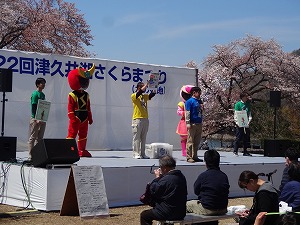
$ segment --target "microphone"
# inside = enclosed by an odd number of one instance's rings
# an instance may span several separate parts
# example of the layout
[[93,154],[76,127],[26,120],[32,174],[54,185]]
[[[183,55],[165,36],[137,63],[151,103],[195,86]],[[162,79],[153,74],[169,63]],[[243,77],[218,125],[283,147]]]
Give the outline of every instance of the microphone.
[[275,171],[269,173],[268,175],[270,176],[276,173],[277,171],[277,169],[273,170]]
[[277,169],[273,170],[275,171],[265,174],[266,173],[259,173],[256,175],[261,176],[265,176],[269,177],[276,173],[277,171]]

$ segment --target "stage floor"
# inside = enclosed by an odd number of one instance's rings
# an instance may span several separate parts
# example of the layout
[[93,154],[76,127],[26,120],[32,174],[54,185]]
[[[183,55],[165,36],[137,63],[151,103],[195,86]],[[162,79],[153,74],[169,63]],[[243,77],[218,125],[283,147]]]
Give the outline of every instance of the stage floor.
[[[100,165],[103,167],[126,167],[139,166],[148,167],[154,164],[158,165],[158,159],[133,159],[131,151],[122,151],[112,150],[108,151],[104,150],[97,151],[95,150],[91,150],[92,158],[82,158],[76,163],[78,166],[85,165]],[[279,163],[283,165],[285,161],[284,157],[265,157],[260,154],[252,154],[252,157],[243,156],[240,152],[238,157],[231,152],[219,151],[221,158],[221,165],[232,164],[241,164],[274,163]],[[195,164],[186,162],[185,157],[181,156],[181,151],[173,151],[173,157],[177,160],[177,165],[184,166],[200,165],[204,165],[204,162],[193,163]],[[21,152],[17,152],[17,159],[21,161],[27,160],[28,154],[27,150]],[[198,153],[199,158],[203,159],[204,154],[205,150],[199,150]]]
[[[4,183],[0,195],[0,203],[22,207],[26,206],[46,211],[60,210],[64,196],[70,172],[70,168],[56,168],[52,169],[36,168],[29,166],[24,166],[20,163],[9,164],[9,163],[0,162],[1,166],[1,173],[0,182]],[[82,158],[74,164],[78,166],[91,166],[96,165],[102,168],[108,202],[109,207],[114,207],[136,205],[140,204],[139,199],[140,195],[144,192],[146,183],[154,179],[154,175],[149,173],[151,166],[158,167],[158,159],[132,159],[132,151],[90,151],[93,157],[91,158]],[[280,183],[285,161],[283,157],[264,157],[263,155],[255,154],[251,157],[242,156],[242,154],[238,157],[233,155],[232,152],[224,152],[220,151],[221,159],[221,170],[227,174],[230,182],[230,192],[229,197],[235,197],[252,196],[254,193],[238,188],[237,181],[240,173],[245,170],[251,170],[257,173],[269,173],[275,170],[278,170],[272,177],[273,184],[278,188]],[[188,199],[192,199],[196,198],[193,192],[193,184],[198,175],[206,169],[204,162],[192,163],[188,163],[182,155],[181,157],[181,151],[173,151],[173,155],[177,161],[177,168],[181,170],[186,177],[188,184]],[[20,162],[27,160],[28,152],[17,152],[17,160]],[[198,156],[203,159],[204,151],[199,149]],[[267,176],[261,178],[267,180]]]

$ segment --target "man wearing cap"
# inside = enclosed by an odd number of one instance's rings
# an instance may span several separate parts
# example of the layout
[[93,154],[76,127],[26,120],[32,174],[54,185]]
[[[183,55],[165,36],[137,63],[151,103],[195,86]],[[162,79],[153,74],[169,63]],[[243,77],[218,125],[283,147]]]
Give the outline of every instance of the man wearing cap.
[[132,126],[133,140],[132,144],[133,148],[133,158],[138,159],[148,158],[145,154],[146,135],[147,135],[149,124],[147,106],[148,101],[152,99],[151,98],[155,96],[156,92],[152,91],[149,95],[144,93],[146,90],[148,85],[148,81],[145,85],[143,82],[138,82],[137,86],[136,87],[136,92],[131,95],[131,98],[133,106]]

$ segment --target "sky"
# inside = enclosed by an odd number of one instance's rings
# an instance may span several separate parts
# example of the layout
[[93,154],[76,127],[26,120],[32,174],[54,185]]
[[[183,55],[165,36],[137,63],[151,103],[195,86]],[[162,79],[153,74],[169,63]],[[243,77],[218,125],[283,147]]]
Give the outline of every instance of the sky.
[[64,0],[75,4],[76,8],[83,14],[86,21],[90,26],[94,39],[91,46],[86,49],[95,54],[96,58],[121,61],[181,67],[192,60],[199,65],[213,50],[213,45],[227,45],[232,41],[244,38],[248,35],[259,37],[265,40],[274,39],[287,53],[300,48],[300,0],[253,0],[249,1],[243,0],[154,0],[150,1],[140,0]]

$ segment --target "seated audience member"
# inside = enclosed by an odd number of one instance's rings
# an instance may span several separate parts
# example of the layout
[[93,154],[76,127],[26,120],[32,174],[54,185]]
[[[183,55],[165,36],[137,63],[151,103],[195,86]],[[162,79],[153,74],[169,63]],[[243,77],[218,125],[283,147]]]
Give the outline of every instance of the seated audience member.
[[192,213],[207,215],[221,215],[227,212],[228,201],[229,187],[230,187],[227,175],[221,171],[219,166],[220,162],[220,157],[219,153],[215,150],[207,150],[204,154],[204,159],[207,169],[207,170],[200,174],[196,180],[194,184],[194,193],[198,196],[198,200],[191,200],[187,202],[187,212]]
[[[299,225],[300,223],[300,214],[297,214],[292,212],[288,212],[288,213],[280,215],[278,218],[277,223],[274,224],[276,225]],[[255,220],[255,221],[254,225],[264,225],[264,224],[266,217],[272,216],[274,215],[267,215],[266,216],[267,212],[260,212],[257,216]]]
[[288,213],[281,215],[278,220],[277,225],[299,225],[300,223],[300,215],[292,212],[288,212]]
[[187,185],[185,177],[180,170],[175,169],[176,165],[176,161],[172,156],[166,155],[159,159],[159,169],[154,170],[155,176],[156,177],[152,182],[150,186],[150,190],[152,198],[155,202],[155,206],[151,209],[141,212],[140,217],[140,225],[152,225],[152,220],[181,220],[185,217],[186,213],[187,189]]
[[288,173],[288,171],[290,163],[294,162],[298,162],[299,152],[297,149],[291,147],[287,149],[285,153],[285,160],[286,160],[281,182],[279,189],[281,191],[286,183],[290,180]]
[[289,166],[288,174],[290,179],[290,181],[285,184],[280,195],[279,200],[288,203],[288,207],[292,207],[292,211],[297,212],[295,211],[300,211],[300,162],[291,162]]
[[[251,171],[243,171],[240,175],[238,182],[239,187],[256,193],[255,194],[253,200],[253,204],[250,210],[246,210],[246,211],[242,213],[238,213],[240,216],[239,225],[253,225],[257,216],[261,212],[279,212],[279,207],[278,192],[272,184],[272,183],[263,180],[258,177],[258,175]],[[278,217],[273,215],[274,216],[268,216],[265,220],[264,225],[274,225]]]

